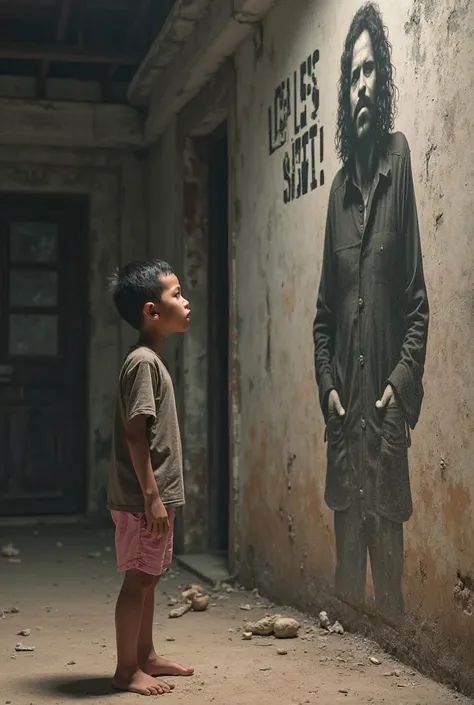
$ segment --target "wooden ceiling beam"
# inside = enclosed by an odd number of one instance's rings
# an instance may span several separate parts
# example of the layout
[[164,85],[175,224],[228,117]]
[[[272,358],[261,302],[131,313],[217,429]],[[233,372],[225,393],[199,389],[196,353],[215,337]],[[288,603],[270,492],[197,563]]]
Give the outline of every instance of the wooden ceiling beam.
[[[59,43],[63,42],[67,27],[67,23],[72,5],[72,0],[62,0],[58,20],[56,31],[56,42]],[[40,75],[37,84],[37,98],[43,98],[45,93],[45,83],[49,72],[50,60],[47,59],[42,61]]]
[[[72,7],[73,0],[62,0],[56,30],[56,41],[59,45],[63,42],[66,34],[68,21]],[[37,85],[37,98],[44,98],[45,88],[45,82],[49,72],[50,62],[49,58],[42,61],[40,76]]]
[[78,47],[38,45],[34,44],[0,44],[0,59],[26,60],[43,61],[53,61],[71,63],[80,63],[114,65],[134,65],[138,64],[140,60],[140,56],[128,54],[120,55],[96,52]]
[[[152,0],[142,0],[140,7],[135,16],[131,26],[127,41],[127,46],[129,49],[132,45],[151,8]],[[108,75],[108,80],[111,80],[118,69],[120,65],[116,64],[111,66]]]
[[[25,12],[29,9],[48,9],[57,11],[61,3],[56,0],[0,0],[0,13],[11,11],[24,10]],[[133,11],[134,5],[134,0],[81,0],[81,4],[84,9],[91,10],[105,10],[125,12],[129,12]]]
[[56,41],[61,44],[64,40],[67,29],[67,26],[69,18],[73,3],[73,0],[62,0],[62,2],[56,32]]

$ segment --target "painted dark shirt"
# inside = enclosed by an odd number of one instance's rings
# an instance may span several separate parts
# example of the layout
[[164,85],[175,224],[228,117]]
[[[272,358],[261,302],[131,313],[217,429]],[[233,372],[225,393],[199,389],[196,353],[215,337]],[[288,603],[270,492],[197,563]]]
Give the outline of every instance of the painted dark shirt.
[[[429,319],[429,307],[425,283],[409,146],[404,135],[398,132],[391,136],[386,156],[380,161],[365,214],[362,195],[352,179],[350,169],[341,169],[334,179],[329,198],[322,270],[313,331],[315,347],[315,366],[321,406],[327,425],[328,459],[325,497],[329,506],[336,511],[347,509],[357,494],[365,508],[395,521],[406,521],[412,512],[408,462],[409,427],[414,428],[419,417],[423,396],[423,379]],[[342,421],[328,410],[328,395],[333,388],[337,390],[346,413]],[[383,411],[376,409],[376,401],[381,397],[388,382],[395,391],[395,403]]]

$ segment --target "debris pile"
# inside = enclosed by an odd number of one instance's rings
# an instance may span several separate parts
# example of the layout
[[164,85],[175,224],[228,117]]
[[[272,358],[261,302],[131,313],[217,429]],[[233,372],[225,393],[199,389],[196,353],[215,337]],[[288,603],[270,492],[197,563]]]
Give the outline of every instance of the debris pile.
[[21,563],[21,559],[19,558],[20,550],[15,547],[12,543],[8,543],[2,547],[0,553],[3,558],[7,558],[9,563]]
[[319,617],[320,627],[328,632],[337,634],[342,635],[344,634],[344,628],[337,620],[332,626],[326,611],[320,611]]
[[11,558],[18,557],[20,553],[19,549],[15,548],[13,544],[14,543],[8,543],[2,547],[1,552],[2,557],[9,558]]
[[268,614],[256,622],[245,621],[244,626],[244,631],[242,637],[245,640],[251,640],[253,636],[274,636],[279,639],[287,639],[297,637],[301,625],[294,619],[286,617],[279,614],[273,615]]
[[[169,618],[177,618],[181,617],[189,611],[200,612],[206,611],[209,607],[210,599],[203,588],[203,587],[197,584],[194,584],[187,587],[181,594],[181,604],[178,606],[173,608],[169,613]],[[171,598],[168,605],[178,604],[178,600]]]

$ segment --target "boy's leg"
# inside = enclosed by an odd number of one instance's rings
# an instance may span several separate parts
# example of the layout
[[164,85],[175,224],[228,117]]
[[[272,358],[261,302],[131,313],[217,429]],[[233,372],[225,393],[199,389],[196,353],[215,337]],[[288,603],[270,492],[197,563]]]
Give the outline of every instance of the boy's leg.
[[153,627],[155,600],[155,589],[161,576],[167,569],[172,562],[173,552],[175,508],[168,508],[169,528],[167,535],[157,540],[153,539],[150,544],[149,535],[145,532],[142,537],[141,545],[143,554],[149,555],[148,564],[153,570],[154,575],[153,588],[147,595],[145,599],[138,644],[138,655],[139,663],[143,671],[152,676],[192,676],[194,669],[185,667],[180,664],[169,661],[157,655],[153,642]]
[[116,610],[117,667],[113,680],[113,685],[116,689],[129,691],[144,695],[164,694],[171,691],[173,686],[162,681],[157,681],[150,675],[142,671],[138,663],[138,649],[139,637],[143,616],[145,601],[154,591],[154,577],[136,569],[126,571],[123,584],[117,601]]
[[155,588],[160,578],[154,578],[153,587],[147,594],[145,598],[143,609],[141,625],[138,640],[138,658],[139,664],[142,670],[151,676],[190,676],[194,674],[194,669],[186,667],[158,656],[155,650],[153,642],[153,628],[155,597]]

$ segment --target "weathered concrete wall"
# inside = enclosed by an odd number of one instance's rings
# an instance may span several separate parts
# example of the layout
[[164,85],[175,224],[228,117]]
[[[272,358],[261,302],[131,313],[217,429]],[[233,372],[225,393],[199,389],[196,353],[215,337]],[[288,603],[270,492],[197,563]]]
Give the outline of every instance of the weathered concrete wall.
[[[240,563],[242,576],[279,598],[315,609],[322,608],[332,588],[335,557],[333,518],[324,501],[326,447],[314,376],[312,329],[321,266],[324,230],[330,185],[339,167],[334,147],[340,54],[351,19],[361,3],[355,0],[340,2],[280,1],[264,22],[262,35],[247,43],[237,54],[237,128],[233,137],[235,154],[235,270],[239,332],[236,368],[240,370],[240,451],[237,445],[240,480]],[[408,649],[416,627],[422,625],[427,635],[416,654],[425,664],[438,658],[438,674],[444,670],[474,689],[474,675],[467,663],[474,634],[471,587],[474,574],[474,475],[472,471],[474,370],[472,330],[473,260],[471,239],[474,122],[473,5],[470,0],[437,2],[419,0],[381,1],[380,6],[393,48],[399,99],[395,128],[405,134],[410,145],[431,316],[423,409],[411,441],[410,460],[414,514],[405,527],[405,593],[407,618],[394,643]],[[316,188],[285,204],[284,155],[294,137],[295,105],[282,125],[288,129],[286,144],[278,149],[278,134],[269,134],[269,107],[275,118],[275,89],[288,78],[292,97],[294,71],[299,92],[300,63],[314,60],[319,51],[319,61],[314,64],[320,103],[318,118],[311,122],[311,78],[306,96],[308,124],[319,126],[314,143]],[[321,155],[321,127],[325,136]],[[304,108],[298,95],[298,112]]]
[[187,503],[177,516],[177,548],[187,553],[207,551],[209,544],[208,478],[208,421],[207,408],[208,386],[207,354],[208,338],[208,278],[207,263],[208,241],[208,149],[206,138],[224,121],[232,122],[233,102],[232,98],[235,79],[232,62],[227,62],[194,100],[187,104],[176,120],[172,120],[161,137],[150,149],[150,252],[171,262],[181,280],[185,296],[189,298],[193,314],[191,329],[185,337],[175,337],[168,341],[165,353],[174,381],[181,423]]
[[53,146],[99,148],[140,148],[143,144],[141,124],[137,112],[132,108],[122,105],[44,101],[34,101],[0,98],[0,140],[6,144],[33,145],[41,144]]
[[207,411],[208,381],[207,351],[208,343],[208,280],[207,271],[208,237],[207,168],[205,153],[199,150],[199,143],[187,137],[184,143],[183,205],[184,221],[184,246],[183,253],[184,275],[184,289],[194,311],[192,324],[184,340],[183,375],[184,465],[186,492],[184,548],[186,552],[197,552],[206,551],[208,547],[208,415]]
[[[101,513],[105,511],[105,487],[109,464],[113,408],[118,370],[123,355],[133,338],[133,332],[118,320],[108,290],[108,279],[114,268],[127,260],[146,256],[148,245],[146,212],[148,187],[147,178],[147,164],[143,156],[130,150],[120,149],[113,150],[45,147],[51,133],[50,124],[39,123],[28,126],[28,147],[1,145],[0,162],[0,190],[11,192],[62,194],[80,194],[88,197],[90,205],[89,242],[90,267],[89,313],[89,467],[85,469],[89,476],[88,511]],[[66,120],[62,132],[69,144],[83,141],[80,124],[75,124],[75,133],[70,131]],[[32,112],[28,108],[25,118],[25,125]],[[56,121],[62,111],[54,111]],[[31,146],[35,139],[37,147]]]
[[207,531],[207,414],[206,410],[207,388],[207,265],[207,180],[204,156],[196,151],[194,141],[186,137],[180,125],[173,121],[163,136],[150,150],[150,253],[170,262],[180,278],[184,294],[190,301],[193,314],[192,326],[186,337],[176,336],[167,341],[164,353],[173,378],[181,424],[187,503],[177,516],[177,546],[180,551],[197,552],[206,550],[208,544]]

